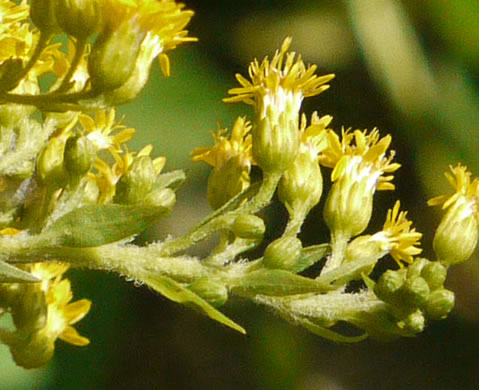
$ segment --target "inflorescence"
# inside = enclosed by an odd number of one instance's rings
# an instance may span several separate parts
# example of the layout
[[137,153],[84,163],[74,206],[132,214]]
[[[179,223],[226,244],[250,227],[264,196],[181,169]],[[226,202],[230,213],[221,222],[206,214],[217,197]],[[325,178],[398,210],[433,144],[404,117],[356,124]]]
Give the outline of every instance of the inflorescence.
[[[339,342],[357,342],[369,336],[383,341],[420,333],[428,321],[445,318],[454,307],[454,294],[443,286],[450,266],[468,260],[477,245],[479,213],[479,179],[473,179],[465,166],[457,165],[446,175],[455,193],[430,199],[429,205],[440,205],[446,212],[436,231],[433,243],[435,258],[419,257],[422,234],[416,230],[398,201],[385,214],[383,229],[375,233],[364,234],[373,215],[375,191],[394,190],[394,173],[401,167],[390,148],[392,139],[378,130],[342,129],[340,134],[331,129],[332,117],[314,112],[309,119],[300,109],[304,99],[326,91],[334,75],[317,76],[315,65],[306,66],[300,55],[290,51],[291,39],[287,37],[271,59],[251,62],[247,76],[236,75],[240,86],[230,90],[226,102],[241,102],[254,106],[254,118],[238,117],[230,133],[224,128],[213,134],[214,146],[196,148],[191,154],[194,161],[204,161],[212,167],[207,186],[208,201],[214,211],[184,236],[139,246],[132,243],[133,238],[170,211],[185,177],[183,171],[164,172],[165,157],[153,158],[151,144],[137,152],[128,150],[126,144],[136,133],[116,117],[114,106],[133,100],[143,90],[155,59],[166,77],[171,72],[167,52],[181,44],[195,41],[185,29],[194,13],[173,0],[42,0],[20,1],[0,0],[0,317],[10,315],[14,326],[0,329],[0,341],[8,346],[17,365],[29,368],[40,367],[52,358],[57,338],[81,347],[90,342],[72,327],[88,313],[91,303],[87,298],[74,301],[69,279],[64,275],[69,267],[111,271],[144,284],[173,301],[194,307],[211,318],[244,334],[245,330],[218,310],[233,294],[271,308],[276,314],[321,336]],[[267,226],[258,213],[270,204],[275,192],[290,216],[281,236],[267,245],[262,257],[249,259],[246,253],[261,243]],[[330,242],[304,247],[298,236],[307,214],[323,200],[323,220],[330,232]],[[205,259],[188,255],[188,248],[215,235],[221,240]],[[398,265],[375,278],[371,274],[379,260],[389,255]],[[339,322],[346,322],[361,330],[358,336],[345,336],[333,328]],[[312,277],[298,275],[318,262],[322,271]],[[327,172],[331,182],[330,192],[323,197],[323,174]],[[250,176],[253,165],[263,173],[259,182]],[[67,44],[57,43],[59,35],[67,35]],[[42,81],[53,74],[55,81],[47,85]]]

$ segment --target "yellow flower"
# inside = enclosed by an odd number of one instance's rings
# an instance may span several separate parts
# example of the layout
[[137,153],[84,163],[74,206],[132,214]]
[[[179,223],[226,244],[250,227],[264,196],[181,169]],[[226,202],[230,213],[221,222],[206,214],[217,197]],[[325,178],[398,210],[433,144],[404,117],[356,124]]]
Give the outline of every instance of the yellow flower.
[[[331,176],[332,181],[335,181],[342,177],[346,176],[353,181],[359,181],[367,178],[369,189],[374,192],[376,190],[392,190],[396,187],[390,182],[393,178],[392,174],[388,176],[383,176],[384,173],[391,173],[397,170],[401,165],[397,163],[392,163],[395,154],[393,150],[387,158],[385,154],[391,142],[391,135],[381,138],[377,129],[373,129],[368,135],[366,131],[356,130],[353,132],[343,130],[342,141],[339,141],[338,135],[331,130],[328,134],[328,148],[322,151],[320,158],[320,163],[324,166],[333,168]],[[354,138],[355,145],[351,144]]]
[[433,206],[442,204],[442,209],[446,209],[450,207],[455,203],[459,202],[462,203],[467,202],[469,205],[469,212],[476,215],[479,221],[479,181],[478,177],[471,181],[471,173],[466,170],[468,168],[459,164],[455,167],[449,166],[452,173],[446,172],[445,174],[446,178],[456,191],[453,195],[449,196],[445,195],[438,196],[433,198],[428,201],[428,205]]
[[215,141],[215,145],[211,147],[198,147],[190,153],[194,162],[203,161],[216,168],[220,168],[229,160],[233,158],[237,158],[240,165],[248,169],[248,171],[253,162],[251,152],[251,123],[244,117],[239,117],[236,121],[233,127],[232,133],[230,137],[224,136],[228,129],[220,129],[213,137]]
[[73,297],[71,290],[70,280],[66,279],[59,281],[57,278],[51,285],[47,294],[48,316],[46,328],[47,332],[51,338],[59,338],[68,343],[78,346],[84,346],[89,344],[89,340],[78,333],[72,326],[83,318],[88,312],[91,306],[91,302],[85,298],[75,302],[70,303]]
[[383,230],[377,234],[373,235],[372,239],[386,240],[391,255],[398,264],[400,266],[402,266],[401,261],[408,263],[413,263],[413,256],[417,255],[423,251],[415,246],[419,244],[422,234],[411,228],[412,222],[407,219],[407,212],[403,211],[399,212],[400,204],[398,200],[392,209],[388,210],[386,221],[383,226]]
[[215,145],[211,147],[200,147],[195,149],[191,155],[194,162],[203,161],[214,167],[210,175],[208,182],[208,200],[213,209],[219,208],[230,199],[247,188],[250,183],[250,173],[251,165],[254,163],[251,150],[251,123],[243,117],[239,117],[235,123],[230,137],[225,137],[226,129],[219,130],[217,134],[213,134],[215,141]]
[[108,149],[113,155],[118,154],[121,150],[121,145],[131,139],[135,133],[135,129],[131,128],[127,128],[119,122],[115,122],[115,109],[112,108],[108,113],[104,110],[96,111],[95,119],[85,114],[80,114],[78,118],[81,124],[83,129],[87,134],[88,139],[93,143],[98,150]]
[[169,75],[169,62],[168,57],[164,53],[183,43],[196,41],[198,39],[191,37],[187,37],[188,31],[184,29],[189,22],[194,13],[192,10],[184,10],[184,4],[177,3],[173,0],[105,0],[105,31],[115,31],[123,21],[130,20],[135,20],[147,37],[142,44],[148,47],[147,51],[150,63],[155,58],[159,56],[160,64],[162,70],[165,75]]
[[69,279],[61,279],[63,274],[69,269],[68,264],[56,263],[35,263],[31,269],[31,273],[38,278],[42,280],[42,290],[45,295],[47,307],[47,321],[42,333],[50,339],[54,339],[59,338],[73,345],[82,346],[89,344],[89,340],[79,335],[77,331],[71,326],[83,318],[89,312],[91,305],[91,301],[84,299],[71,303],[73,296]]
[[329,88],[329,85],[324,85],[333,78],[333,74],[318,77],[315,73],[317,67],[313,65],[306,67],[300,56],[296,57],[296,52],[287,52],[291,43],[291,38],[286,38],[283,43],[281,49],[277,51],[270,62],[267,57],[260,63],[256,59],[250,64],[249,71],[251,82],[238,73],[236,77],[242,87],[230,89],[229,94],[236,95],[223,100],[227,102],[243,102],[254,106],[262,119],[270,109],[278,113],[284,112],[287,108],[294,112],[298,115],[300,106],[303,98],[316,95]]
[[[139,153],[131,152],[126,152],[121,155],[118,153],[114,153],[115,163],[111,167],[104,161],[98,158],[94,163],[97,173],[89,173],[89,179],[95,183],[99,190],[99,196],[97,202],[100,204],[108,203],[114,197],[116,190],[116,185],[122,176],[127,173],[129,168],[137,158],[144,156],[150,156],[152,149],[152,145],[147,145]],[[152,160],[153,165],[156,175],[159,175],[166,162],[166,158],[162,156]]]
[[352,132],[343,130],[342,142],[332,130],[328,134],[328,146],[322,153],[319,160],[322,165],[333,168],[331,179],[334,183],[327,200],[324,210],[325,220],[334,235],[340,235],[344,237],[352,237],[361,233],[367,228],[372,212],[373,196],[376,190],[391,190],[395,188],[391,182],[393,175],[382,176],[386,173],[392,173],[401,166],[392,162],[394,151],[387,158],[386,153],[392,139],[389,135],[380,139],[379,132],[375,129],[368,134],[364,131],[356,130]]
[[317,111],[313,112],[310,125],[306,127],[306,116],[303,114],[300,127],[300,146],[299,153],[309,153],[314,160],[319,160],[320,153],[327,147],[327,135],[328,133],[327,128],[333,119],[332,116],[326,115],[320,118],[319,117]]
[[306,66],[300,56],[296,57],[296,53],[288,51],[292,38],[286,38],[283,43],[281,49],[277,51],[271,61],[266,57],[260,64],[256,59],[251,63],[249,69],[250,81],[239,74],[235,76],[242,87],[230,89],[229,94],[236,95],[223,100],[227,102],[243,102],[255,106],[256,118],[252,133],[252,152],[257,165],[265,172],[282,172],[290,167],[297,155],[299,146],[299,113],[302,101],[305,97],[317,95],[329,87],[326,83],[334,77],[334,75],[318,76],[314,74],[316,70],[316,65]]
[[470,257],[477,245],[479,234],[479,179],[477,178],[471,181],[471,174],[465,166],[458,165],[455,167],[449,167],[452,173],[445,173],[446,178],[457,191],[451,196],[439,196],[429,200],[428,203],[431,206],[442,204],[442,208],[447,210],[436,231],[433,243],[434,250],[439,260],[445,265],[461,263]]

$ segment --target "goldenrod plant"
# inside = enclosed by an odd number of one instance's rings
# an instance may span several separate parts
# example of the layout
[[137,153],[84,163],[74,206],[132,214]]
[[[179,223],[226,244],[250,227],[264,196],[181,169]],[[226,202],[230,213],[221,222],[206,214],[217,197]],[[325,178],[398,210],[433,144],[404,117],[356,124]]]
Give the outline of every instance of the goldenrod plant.
[[[374,196],[377,191],[394,190],[393,175],[401,167],[391,149],[392,137],[377,130],[332,129],[332,116],[315,113],[309,118],[300,111],[303,99],[326,92],[334,75],[316,75],[317,66],[304,64],[301,56],[290,50],[292,38],[287,38],[273,56],[251,62],[246,76],[236,75],[239,85],[231,89],[224,102],[252,104],[255,117],[240,116],[233,124],[231,134],[223,128],[213,135],[215,145],[193,149],[192,158],[212,166],[206,194],[213,211],[185,235],[138,246],[133,238],[171,211],[186,174],[182,171],[164,172],[165,157],[153,158],[151,144],[133,152],[125,145],[136,133],[115,116],[115,106],[129,102],[142,92],[155,59],[165,77],[170,73],[169,51],[183,44],[196,41],[185,29],[194,13],[173,0],[36,0],[16,2],[0,0],[0,316],[12,316],[13,328],[0,328],[0,341],[8,346],[15,363],[28,369],[43,366],[53,357],[57,338],[79,347],[91,342],[73,327],[88,313],[91,303],[88,299],[73,300],[72,286],[65,272],[70,268],[109,271],[144,285],[171,300],[192,307],[240,333],[245,329],[218,310],[234,295],[266,307],[293,324],[300,325],[318,335],[337,342],[354,343],[369,337],[386,341],[422,332],[429,321],[446,318],[454,305],[454,293],[443,286],[450,266],[467,261],[478,243],[479,183],[463,165],[452,166],[446,176],[453,187],[452,193],[429,200],[429,205],[439,205],[446,212],[433,237],[434,258],[419,257],[421,236],[398,201],[388,210],[375,209]],[[260,258],[248,254],[262,242],[266,227],[260,213],[271,203],[276,192],[290,218],[279,238],[267,244]],[[306,217],[314,207],[323,207],[324,223],[330,231],[330,241],[305,247],[298,236]],[[219,235],[217,246],[204,258],[194,257],[189,250],[198,243]],[[373,213],[385,215],[381,231],[365,234]],[[398,265],[378,275],[376,263],[390,255]],[[340,334],[335,324],[347,322],[358,332]],[[328,194],[323,194],[323,177],[332,181]],[[251,173],[253,168],[261,173],[259,180]]]

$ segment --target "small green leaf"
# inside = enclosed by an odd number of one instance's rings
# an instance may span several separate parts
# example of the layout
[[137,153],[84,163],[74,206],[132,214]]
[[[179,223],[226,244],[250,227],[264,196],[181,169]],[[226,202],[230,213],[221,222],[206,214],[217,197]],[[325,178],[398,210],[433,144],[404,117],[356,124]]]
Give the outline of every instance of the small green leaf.
[[5,283],[36,282],[41,281],[35,277],[31,274],[2,261],[0,261],[0,283]]
[[271,296],[283,296],[330,291],[331,287],[315,280],[300,276],[285,270],[275,269],[277,270],[263,269],[248,274],[240,279],[233,287],[234,292],[244,296],[249,296],[257,294]]
[[169,209],[161,206],[156,207],[150,206],[109,204],[111,205],[91,205],[82,207],[71,212],[63,216],[42,232],[49,239],[53,240],[55,245],[61,245],[69,247],[93,247],[117,241],[138,234],[150,226],[160,217],[168,213]]
[[295,264],[291,271],[295,273],[299,273],[308,268],[323,258],[330,253],[330,244],[322,244],[320,245],[316,245],[304,248],[301,253],[301,257],[299,261]]
[[245,329],[227,317],[203,299],[193,292],[185,288],[175,281],[165,276],[157,274],[153,275],[147,275],[141,278],[144,283],[156,291],[172,301],[182,304],[190,305],[199,310],[210,318],[223,324],[243,334],[246,334]]
[[365,340],[368,336],[367,332],[359,336],[345,336],[331,330],[318,325],[311,321],[304,318],[299,320],[299,323],[311,332],[322,337],[335,342],[346,343],[356,343]]

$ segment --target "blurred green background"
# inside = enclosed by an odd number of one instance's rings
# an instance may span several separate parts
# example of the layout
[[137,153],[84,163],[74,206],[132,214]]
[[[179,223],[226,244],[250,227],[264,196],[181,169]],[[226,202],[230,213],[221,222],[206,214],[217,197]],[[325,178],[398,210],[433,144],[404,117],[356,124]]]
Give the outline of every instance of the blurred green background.
[[[136,102],[117,110],[126,116],[125,123],[138,129],[132,149],[152,142],[155,155],[167,155],[167,169],[188,168],[189,181],[178,193],[179,200],[172,215],[143,237],[147,240],[180,234],[209,211],[205,200],[206,166],[191,164],[188,153],[196,146],[212,144],[210,132],[220,126],[230,128],[238,114],[252,114],[248,106],[222,104],[228,89],[236,85],[234,73],[246,73],[250,59],[272,54],[286,36],[293,36],[293,49],[303,55],[305,62],[318,64],[318,74],[335,72],[330,90],[316,98],[306,100],[303,108],[308,115],[314,110],[334,116],[333,127],[377,128],[392,135],[398,161],[403,165],[395,180],[397,191],[378,195],[372,229],[383,221],[387,209],[398,197],[425,238],[423,244],[425,255],[431,255],[431,240],[440,215],[425,205],[427,198],[450,191],[442,173],[451,165],[463,161],[475,175],[479,176],[479,5],[477,0],[440,1],[382,0],[319,1],[315,0],[242,0],[234,2],[190,1],[186,5],[197,12],[189,30],[201,41],[182,47],[171,54],[172,77],[166,79],[154,68],[151,82]],[[447,286],[458,294],[456,308],[447,320],[431,323],[422,335],[385,344],[369,340],[355,345],[335,345],[281,320],[261,308],[234,298],[223,310],[247,329],[246,337],[114,275],[76,271],[71,273],[76,298],[86,297],[94,301],[90,315],[79,324],[80,331],[92,340],[88,347],[78,348],[59,342],[55,358],[44,370],[28,371],[13,366],[6,348],[0,345],[0,389],[101,389],[292,389],[296,390],[423,389],[479,389],[479,263],[477,257],[451,270]],[[306,243],[317,243],[326,238],[319,205],[307,220],[302,235]],[[270,238],[284,221],[285,213],[281,207],[271,207],[266,216],[270,222]]]

